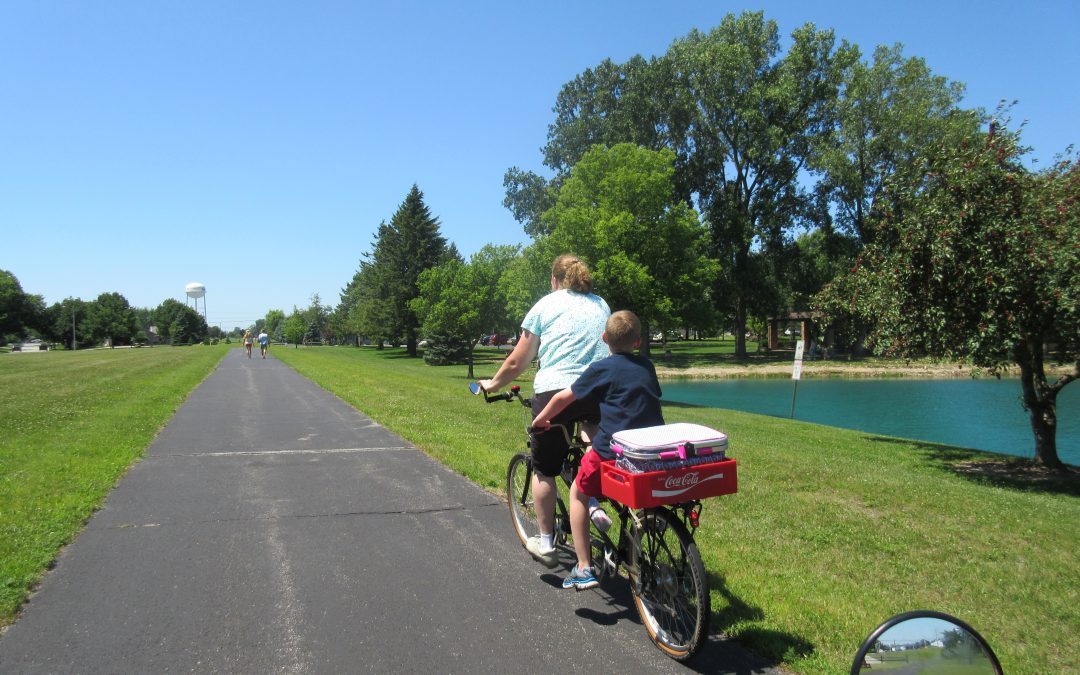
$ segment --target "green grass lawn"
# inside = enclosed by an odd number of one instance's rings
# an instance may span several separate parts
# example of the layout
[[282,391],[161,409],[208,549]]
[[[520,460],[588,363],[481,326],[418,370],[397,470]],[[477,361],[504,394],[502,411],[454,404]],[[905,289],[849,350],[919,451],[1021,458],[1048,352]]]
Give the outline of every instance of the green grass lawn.
[[[897,612],[930,608],[959,616],[986,636],[1009,673],[1075,672],[1080,651],[1080,524],[1080,500],[1073,484],[992,483],[954,470],[954,463],[986,456],[960,449],[723,410],[668,405],[666,420],[709,424],[730,434],[730,454],[739,461],[740,493],[707,501],[697,538],[711,580],[714,630],[733,636],[751,649],[802,673],[846,673],[859,644],[876,625]],[[494,492],[501,492],[507,460],[523,446],[521,407],[516,405],[486,404],[468,394],[465,366],[433,368],[396,350],[321,348],[275,350],[276,356],[457,471]],[[502,353],[479,350],[476,375],[490,375]]]
[[[975,452],[729,411],[670,406],[664,410],[668,421],[695,421],[721,428],[731,436],[730,454],[739,460],[740,493],[707,501],[698,538],[713,589],[713,629],[733,636],[755,651],[802,673],[846,672],[862,639],[880,622],[896,612],[926,608],[955,614],[977,628],[998,652],[1007,673],[1076,672],[1080,644],[1080,563],[1080,501],[1074,484],[991,483],[954,470],[955,462],[982,457]],[[208,374],[229,347],[197,347],[10,355],[0,357],[0,624],[9,623],[32,585],[193,388]],[[508,458],[523,446],[521,407],[502,404],[487,405],[467,394],[465,366],[432,368],[395,350],[322,347],[274,350],[273,354],[482,486],[500,493]],[[505,352],[478,350],[477,375],[490,375]]]
[[0,627],[11,622],[26,595],[63,545],[70,542],[124,472],[143,452],[193,388],[204,379],[227,351],[226,346],[172,348],[60,351],[37,354],[7,354],[0,357]]

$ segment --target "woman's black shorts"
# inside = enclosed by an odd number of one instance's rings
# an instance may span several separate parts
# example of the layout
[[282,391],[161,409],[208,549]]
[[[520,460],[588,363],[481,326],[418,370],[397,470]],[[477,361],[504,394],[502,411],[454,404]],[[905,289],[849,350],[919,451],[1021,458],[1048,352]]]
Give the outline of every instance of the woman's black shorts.
[[[549,477],[558,476],[569,450],[566,440],[560,429],[552,428],[545,432],[533,434],[531,441],[531,451],[534,469],[541,475]],[[551,420],[553,424],[563,424],[568,427],[567,431],[572,433],[572,426],[575,421],[599,422],[600,414],[598,402],[578,399],[573,402]],[[532,399],[532,414],[534,418],[560,390],[553,390],[534,395]]]

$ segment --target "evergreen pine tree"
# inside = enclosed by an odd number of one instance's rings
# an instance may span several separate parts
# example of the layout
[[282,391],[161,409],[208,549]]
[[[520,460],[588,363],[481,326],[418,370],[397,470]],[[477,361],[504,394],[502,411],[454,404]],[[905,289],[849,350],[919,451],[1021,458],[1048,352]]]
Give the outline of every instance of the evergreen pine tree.
[[388,233],[382,237],[390,236],[387,248],[390,258],[390,279],[386,287],[390,295],[389,300],[400,329],[400,338],[404,340],[408,355],[416,357],[419,338],[420,321],[408,303],[419,295],[418,279],[422,272],[439,264],[447,253],[447,242],[440,233],[438,219],[432,216],[417,185],[414,185],[391,220]]

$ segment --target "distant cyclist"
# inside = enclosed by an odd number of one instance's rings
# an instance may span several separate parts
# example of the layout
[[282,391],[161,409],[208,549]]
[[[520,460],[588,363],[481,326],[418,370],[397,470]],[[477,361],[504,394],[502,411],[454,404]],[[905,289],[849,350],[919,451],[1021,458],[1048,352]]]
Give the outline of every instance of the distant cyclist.
[[[493,378],[478,383],[485,391],[494,392],[510,383],[538,357],[540,366],[534,378],[532,412],[534,417],[545,407],[552,396],[572,385],[590,364],[609,355],[602,337],[610,311],[606,301],[592,293],[592,277],[587,265],[575,255],[561,255],[552,262],[551,292],[536,303],[521,322],[522,335]],[[539,534],[529,538],[526,547],[532,556],[551,568],[557,565],[557,556],[553,541],[556,488],[555,481],[570,450],[561,434],[533,434],[531,445],[534,470],[532,487]],[[577,420],[599,421],[599,406],[594,402],[578,400],[568,406],[552,419],[551,423],[568,425]]]

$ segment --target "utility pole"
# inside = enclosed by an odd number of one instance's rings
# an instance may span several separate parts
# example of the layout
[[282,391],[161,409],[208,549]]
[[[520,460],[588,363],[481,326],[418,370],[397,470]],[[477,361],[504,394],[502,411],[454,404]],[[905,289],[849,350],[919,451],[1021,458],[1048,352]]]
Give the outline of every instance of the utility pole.
[[73,351],[77,350],[77,346],[75,328],[75,322],[76,318],[75,311],[75,307],[76,306],[72,305],[72,347]]

